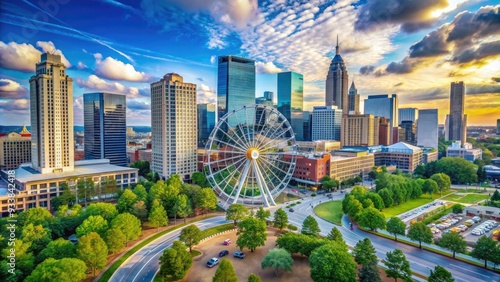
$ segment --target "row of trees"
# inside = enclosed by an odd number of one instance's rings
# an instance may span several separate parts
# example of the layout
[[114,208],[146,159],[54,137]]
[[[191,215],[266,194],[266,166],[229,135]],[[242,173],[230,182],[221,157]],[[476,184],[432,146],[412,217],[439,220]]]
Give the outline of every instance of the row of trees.
[[473,183],[478,183],[478,178],[477,169],[476,165],[462,158],[445,157],[436,161],[430,162],[425,165],[421,165],[417,166],[414,172],[415,175],[424,177],[429,178],[433,175],[437,173],[443,173],[449,176],[452,183],[460,184]]

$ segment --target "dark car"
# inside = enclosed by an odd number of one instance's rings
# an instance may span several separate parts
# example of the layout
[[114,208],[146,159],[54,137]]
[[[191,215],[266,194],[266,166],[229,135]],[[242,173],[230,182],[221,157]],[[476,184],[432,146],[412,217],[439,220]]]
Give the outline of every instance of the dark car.
[[221,257],[225,256],[229,254],[229,251],[227,250],[223,250],[219,253],[219,257]]
[[307,194],[307,191],[306,190],[302,190],[301,192],[300,190],[300,193],[305,194]]
[[206,266],[210,268],[211,268],[218,264],[219,263],[219,259],[214,257],[212,258],[207,262]]
[[238,258],[243,259],[245,256],[246,255],[242,252],[235,252],[234,255],[235,258]]
[[294,212],[294,210],[295,209],[291,208],[290,207],[289,212]]

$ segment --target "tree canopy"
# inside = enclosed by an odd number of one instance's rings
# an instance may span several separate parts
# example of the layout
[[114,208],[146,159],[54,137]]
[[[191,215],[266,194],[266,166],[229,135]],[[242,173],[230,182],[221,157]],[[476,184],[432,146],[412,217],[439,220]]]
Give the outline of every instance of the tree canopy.
[[133,215],[129,213],[122,213],[117,216],[111,223],[111,228],[115,228],[120,229],[125,236],[126,240],[126,246],[128,246],[128,242],[136,239],[140,236],[142,232],[141,223],[139,219]]
[[358,223],[363,226],[370,228],[370,230],[376,230],[377,228],[384,229],[386,226],[386,222],[385,217],[379,210],[375,208],[370,206],[370,207],[364,209],[360,212],[358,220]]
[[108,228],[108,223],[102,216],[98,215],[94,216],[90,216],[86,219],[83,221],[81,225],[77,227],[76,231],[76,235],[79,237],[89,234],[91,232],[95,232],[101,236],[105,236],[104,235]]
[[38,265],[35,269],[24,281],[29,282],[51,281],[66,282],[70,282],[79,281],[83,280],[86,276],[86,272],[87,268],[86,264],[82,260],[74,258],[63,258],[59,260],[52,258],[48,258]]
[[396,282],[398,278],[408,282],[413,280],[411,279],[412,273],[411,268],[410,270],[410,265],[404,254],[401,250],[397,249],[392,252],[387,252],[384,262],[387,268],[386,271],[387,276],[393,278],[394,278]]
[[187,248],[182,242],[178,241],[174,241],[172,247],[165,250],[160,258],[160,268],[159,275],[165,278],[170,277],[176,280],[183,279],[186,273],[192,265],[192,258],[186,249]]
[[364,265],[374,262],[375,263],[377,263],[377,260],[376,251],[371,242],[368,238],[364,238],[363,240],[358,241],[353,251],[354,256],[356,263]]
[[432,243],[432,241],[433,237],[432,232],[428,226],[427,226],[422,222],[418,222],[411,225],[407,236],[411,239],[419,242],[419,247],[422,248],[422,242],[428,243]]
[[499,260],[496,256],[498,255],[497,249],[499,248],[497,241],[496,243],[493,239],[492,239],[486,236],[482,236],[482,237],[478,239],[477,243],[475,245],[473,251],[469,254],[473,257],[484,261],[485,262],[484,267],[487,268],[487,261]]
[[305,235],[316,236],[316,237],[320,235],[319,234],[321,230],[316,220],[311,216],[307,216],[303,223],[301,231],[301,233]]
[[[443,267],[438,265],[436,265],[434,269],[435,270],[431,270],[431,274],[429,275],[428,280],[430,282],[454,282],[455,280],[454,278],[453,280],[452,274]],[[454,232],[449,232],[452,233]]]
[[274,269],[275,274],[277,278],[280,270],[288,271],[292,271],[293,260],[290,254],[284,249],[271,249],[267,255],[266,255],[261,263],[261,267],[264,269],[268,267]]
[[201,231],[196,225],[192,224],[182,229],[180,235],[180,241],[182,241],[188,248],[189,246],[189,251],[192,252],[192,248],[193,246],[198,244],[202,238],[202,236],[203,236]]
[[463,253],[465,252],[467,245],[467,243],[461,235],[455,232],[449,232],[447,233],[442,235],[442,237],[439,241],[439,245],[453,252],[453,258],[455,258],[455,254],[456,252]]
[[236,244],[242,251],[245,247],[250,249],[252,253],[258,246],[264,246],[267,238],[266,226],[265,222],[259,220],[253,217],[247,217],[238,223],[238,229],[237,233],[238,237],[236,243]]
[[405,234],[406,229],[406,225],[400,218],[396,217],[391,217],[387,223],[387,231],[395,236],[395,240],[397,241],[397,235],[401,235],[404,236]]
[[331,244],[325,244],[315,249],[311,254],[309,260],[311,278],[316,282],[338,281],[339,282],[356,282],[356,264],[348,252],[335,244],[329,243]]
[[274,218],[274,226],[280,229],[281,230],[287,226],[288,224],[288,216],[286,212],[281,208],[279,208],[279,209],[275,211]]
[[215,273],[214,278],[213,276],[212,282],[237,282],[238,280],[237,276],[234,270],[234,268],[232,264],[228,259],[224,258],[220,261],[220,264],[218,268]]
[[77,256],[80,259],[85,262],[86,265],[93,270],[94,277],[96,269],[102,269],[106,265],[107,261],[108,249],[106,244],[102,238],[95,232],[92,232],[88,234],[81,237],[78,242],[76,250]]
[[249,211],[246,206],[245,206],[241,204],[231,204],[227,210],[226,211],[226,220],[233,220],[234,222],[234,226],[237,226],[238,222],[242,220],[248,216],[249,212]]

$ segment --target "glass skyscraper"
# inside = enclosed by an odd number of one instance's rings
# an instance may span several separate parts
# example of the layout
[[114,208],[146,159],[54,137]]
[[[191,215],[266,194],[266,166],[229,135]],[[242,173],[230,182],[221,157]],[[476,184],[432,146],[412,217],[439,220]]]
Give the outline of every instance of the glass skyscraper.
[[208,140],[211,133],[215,126],[216,122],[216,108],[215,104],[197,104],[198,126],[198,144],[204,146]]
[[[217,103],[218,119],[222,118],[225,114],[245,105],[250,105],[255,103],[255,61],[249,59],[233,56],[222,56],[218,58]],[[227,120],[231,126],[237,124],[237,120]]]
[[293,130],[296,135],[296,140],[300,141],[304,141],[303,124],[303,112],[302,114],[303,106],[303,75],[295,72],[284,72],[278,73],[277,80],[278,104],[277,110],[282,113],[292,126]]
[[389,134],[390,136],[388,145],[393,143],[393,134],[394,136],[393,128],[398,126],[399,122],[398,115],[398,107],[399,103],[398,98],[396,94],[389,95],[385,94],[386,95],[369,95],[367,99],[364,100],[364,114],[371,114],[375,116],[381,117],[385,117],[389,121],[390,125]]
[[109,159],[111,164],[121,166],[127,166],[126,139],[126,96],[121,94],[101,93],[88,93],[83,95],[84,101],[84,127],[85,159]]

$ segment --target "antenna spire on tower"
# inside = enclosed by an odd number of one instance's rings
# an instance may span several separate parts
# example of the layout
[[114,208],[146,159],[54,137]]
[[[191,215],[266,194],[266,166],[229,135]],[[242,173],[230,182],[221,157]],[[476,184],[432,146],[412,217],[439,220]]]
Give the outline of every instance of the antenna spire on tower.
[[336,51],[336,55],[339,55],[339,50],[338,37],[338,33],[337,35],[337,40]]

